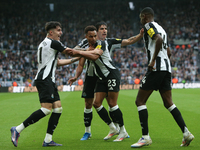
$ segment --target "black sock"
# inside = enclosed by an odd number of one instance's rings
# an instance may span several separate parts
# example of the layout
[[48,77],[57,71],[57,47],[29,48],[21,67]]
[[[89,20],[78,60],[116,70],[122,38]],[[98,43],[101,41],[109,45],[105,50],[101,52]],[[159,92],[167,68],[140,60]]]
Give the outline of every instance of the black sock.
[[25,127],[26,127],[37,122],[38,121],[42,118],[46,116],[42,110],[40,109],[36,111],[31,114],[23,123]]
[[50,116],[48,124],[47,133],[51,134],[52,136],[55,129],[57,126],[59,119],[61,115],[61,113],[56,113],[52,112],[51,116]]
[[107,110],[103,107],[100,111],[97,111],[97,112],[103,121],[108,125],[112,122],[108,114]]
[[186,126],[185,122],[184,121],[180,112],[176,106],[172,111],[170,111],[173,117],[181,129],[184,134],[184,129]]
[[138,110],[140,122],[142,129],[142,135],[148,135],[148,113],[147,109],[143,109],[139,111]]
[[112,119],[114,123],[118,123],[120,128],[121,127],[124,125],[123,116],[123,115],[120,109],[119,108],[111,112],[110,110],[109,112],[110,116]]
[[85,113],[84,111],[84,121],[85,127],[89,127],[91,124],[91,123],[93,116],[92,112],[88,113]]

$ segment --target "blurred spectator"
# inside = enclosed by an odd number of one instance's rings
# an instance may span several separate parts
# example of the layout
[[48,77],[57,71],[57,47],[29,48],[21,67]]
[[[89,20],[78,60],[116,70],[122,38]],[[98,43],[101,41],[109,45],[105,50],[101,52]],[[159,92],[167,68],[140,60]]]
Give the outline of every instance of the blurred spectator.
[[[34,78],[37,67],[37,61],[36,52],[38,44],[43,40],[46,35],[44,28],[44,24],[48,21],[57,19],[62,25],[63,34],[61,38],[62,42],[69,47],[75,47],[84,37],[84,27],[90,24],[94,24],[99,21],[103,20],[107,22],[109,29],[108,37],[126,38],[138,33],[140,28],[139,15],[140,10],[147,5],[155,9],[157,16],[155,16],[157,22],[162,25],[169,34],[168,36],[172,54],[171,58],[172,70],[172,77],[178,79],[178,82],[186,81],[184,82],[195,82],[200,81],[200,61],[200,46],[199,42],[200,38],[199,34],[200,32],[200,14],[199,10],[200,6],[200,1],[191,0],[191,1],[184,0],[180,1],[174,0],[164,1],[153,1],[150,3],[147,1],[134,1],[135,10],[133,11],[129,9],[128,0],[114,2],[111,0],[106,2],[102,1],[92,2],[85,1],[84,3],[81,1],[77,1],[75,6],[73,1],[64,2],[64,1],[55,2],[55,8],[57,13],[52,14],[46,2],[37,0],[28,2],[21,0],[17,1],[9,0],[9,3],[3,3],[0,6],[1,11],[0,28],[0,82],[2,86],[6,86],[12,84],[13,81],[17,81],[21,85],[27,85],[25,81],[27,81],[33,85]],[[147,61],[146,56],[147,55],[143,47],[143,43],[142,40],[136,44],[117,49],[112,54],[114,62],[121,72],[121,84],[133,84],[136,78],[140,79],[146,72]],[[71,65],[59,67],[56,81],[57,85],[66,84],[68,79],[75,74],[77,63]],[[176,41],[181,41],[185,44],[176,45]],[[59,54],[60,60],[66,56]],[[80,78],[84,79],[84,69],[83,74]],[[109,11],[111,7],[113,11]],[[38,11],[42,11],[42,13],[38,13]]]

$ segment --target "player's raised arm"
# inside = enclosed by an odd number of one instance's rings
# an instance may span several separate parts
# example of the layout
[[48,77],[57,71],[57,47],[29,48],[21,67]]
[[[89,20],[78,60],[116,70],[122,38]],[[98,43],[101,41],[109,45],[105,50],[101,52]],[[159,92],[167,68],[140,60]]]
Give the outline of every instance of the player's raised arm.
[[135,43],[139,41],[143,36],[144,32],[144,31],[143,27],[140,31],[140,33],[138,35],[131,37],[127,39],[123,39],[122,42],[121,46],[123,47],[124,46],[130,45]]

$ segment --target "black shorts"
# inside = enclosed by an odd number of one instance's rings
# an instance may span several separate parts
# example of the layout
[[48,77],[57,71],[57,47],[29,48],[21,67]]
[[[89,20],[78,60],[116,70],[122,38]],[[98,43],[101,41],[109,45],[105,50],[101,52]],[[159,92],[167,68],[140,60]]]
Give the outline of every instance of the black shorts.
[[94,98],[94,91],[98,77],[96,76],[87,76],[86,74],[85,78],[84,85],[82,93],[82,96],[80,97],[85,98]]
[[167,71],[148,71],[143,78],[141,84],[140,88],[144,90],[169,90],[173,89],[171,87],[171,73]]
[[96,88],[95,89],[95,93],[98,92],[118,92],[120,89],[120,72],[118,70],[114,70],[111,72],[110,73],[107,78],[102,80],[98,79],[97,82]]
[[50,80],[52,79],[47,79],[43,80],[35,80],[35,84],[38,91],[40,103],[54,103],[56,101],[60,100],[60,99],[57,88],[55,85],[55,83]]

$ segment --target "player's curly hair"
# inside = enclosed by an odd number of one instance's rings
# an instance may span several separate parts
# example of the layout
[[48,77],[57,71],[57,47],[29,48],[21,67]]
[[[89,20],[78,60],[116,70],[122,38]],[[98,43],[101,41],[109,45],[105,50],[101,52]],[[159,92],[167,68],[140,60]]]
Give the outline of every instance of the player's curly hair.
[[86,33],[87,35],[88,31],[97,31],[96,27],[94,25],[90,25],[86,27],[84,31],[85,35]]

